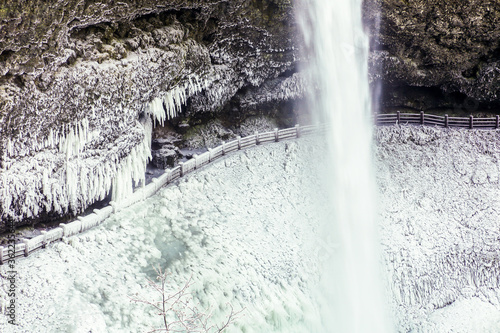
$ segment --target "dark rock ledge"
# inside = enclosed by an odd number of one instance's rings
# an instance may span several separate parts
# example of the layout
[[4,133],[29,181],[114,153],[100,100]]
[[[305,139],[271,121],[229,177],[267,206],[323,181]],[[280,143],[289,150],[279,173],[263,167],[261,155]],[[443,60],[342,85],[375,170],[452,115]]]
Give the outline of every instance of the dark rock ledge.
[[370,64],[372,85],[382,87],[382,110],[400,108],[465,115],[472,113],[500,113],[500,2],[496,0],[416,0],[412,1],[390,0],[364,0],[364,16],[371,40]]

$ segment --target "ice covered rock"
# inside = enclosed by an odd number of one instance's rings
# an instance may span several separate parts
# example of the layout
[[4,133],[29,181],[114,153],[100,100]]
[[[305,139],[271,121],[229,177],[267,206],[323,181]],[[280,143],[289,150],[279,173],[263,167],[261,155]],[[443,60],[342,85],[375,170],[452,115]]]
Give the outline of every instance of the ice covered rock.
[[174,166],[181,155],[179,148],[173,145],[163,145],[160,149],[152,151],[152,163],[156,168],[163,169]]

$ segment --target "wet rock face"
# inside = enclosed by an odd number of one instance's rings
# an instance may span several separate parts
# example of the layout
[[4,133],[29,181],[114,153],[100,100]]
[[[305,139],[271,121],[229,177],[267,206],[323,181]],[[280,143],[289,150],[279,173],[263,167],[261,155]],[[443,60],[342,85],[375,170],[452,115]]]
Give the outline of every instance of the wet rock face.
[[[209,0],[134,1],[84,0],[54,1],[31,0],[0,5],[0,168],[0,196],[2,221],[13,220],[20,225],[42,213],[60,215],[77,213],[110,190],[111,180],[118,174],[125,174],[120,164],[130,156],[145,160],[147,153],[145,149],[133,149],[145,143],[149,105],[155,98],[162,97],[180,87],[185,87],[185,97],[177,111],[179,119],[172,124],[185,126],[214,119],[230,105],[243,112],[250,97],[233,100],[235,95],[243,96],[248,89],[259,91],[259,99],[268,103],[280,103],[285,100],[296,98],[301,89],[289,86],[301,80],[291,79],[299,57],[293,43],[296,33],[291,0],[239,0],[231,1]],[[83,179],[97,177],[102,180],[93,192],[79,186]]]
[[373,82],[382,82],[384,86],[383,104],[387,107],[404,106],[417,109],[441,108],[457,108],[470,112],[485,108],[500,108],[500,10],[500,3],[495,0],[442,1],[432,0],[403,1],[397,0],[365,0],[363,6],[365,19],[371,38],[371,50],[370,54],[371,78]]

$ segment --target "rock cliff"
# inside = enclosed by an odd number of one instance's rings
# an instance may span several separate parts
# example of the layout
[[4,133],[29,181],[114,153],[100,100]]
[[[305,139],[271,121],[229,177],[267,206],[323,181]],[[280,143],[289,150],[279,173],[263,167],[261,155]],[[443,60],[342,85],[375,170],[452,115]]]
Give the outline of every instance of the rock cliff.
[[[292,102],[302,98],[307,84],[297,68],[302,60],[298,51],[297,32],[291,0],[165,0],[59,0],[53,1],[29,0],[0,3],[0,196],[1,232],[9,221],[19,225],[74,215],[99,200],[118,200],[130,192],[133,186],[143,183],[146,164],[151,158],[151,139],[168,144],[185,140],[185,146],[193,148],[249,131],[254,124],[264,127],[293,124],[297,116]],[[434,0],[365,0],[362,7],[371,43],[370,60],[370,79],[375,90],[382,85],[382,109],[443,110],[453,113],[496,112],[500,109],[500,3],[495,0],[440,1]],[[246,119],[263,113],[266,118]],[[163,138],[170,135],[175,138],[171,143]]]
[[[170,1],[142,0],[77,0],[53,1],[31,0],[1,3],[0,9],[0,211],[2,218],[1,231],[9,221],[19,225],[79,213],[94,202],[112,196],[117,200],[131,190],[132,186],[144,182],[145,163],[150,159],[151,132],[154,126],[170,120],[172,126],[190,126],[216,118],[230,117],[247,109],[255,113],[255,104],[262,102],[279,109],[282,103],[303,91],[293,85],[303,82],[294,76],[298,55],[293,42],[296,31],[290,0],[203,0],[174,0]],[[254,97],[248,97],[248,91],[254,91]]]
[[496,0],[456,0],[452,1],[424,0],[407,1],[399,0],[364,0],[364,15],[371,38],[371,47],[370,64],[372,71],[371,82],[382,83],[383,89],[382,103],[385,108],[406,107],[418,110],[426,110],[435,108],[452,109],[451,112],[462,113],[483,111],[500,112],[500,2]]

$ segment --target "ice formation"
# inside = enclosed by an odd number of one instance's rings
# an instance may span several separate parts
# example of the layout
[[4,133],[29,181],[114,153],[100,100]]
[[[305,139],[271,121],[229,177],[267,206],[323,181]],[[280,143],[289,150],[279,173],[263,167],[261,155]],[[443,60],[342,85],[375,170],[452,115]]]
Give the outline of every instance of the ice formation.
[[148,161],[152,158],[151,153],[152,124],[149,118],[143,123],[145,135],[142,143],[132,149],[131,153],[121,163],[117,173],[113,180],[112,193],[111,199],[114,201],[119,201],[130,195],[133,191],[133,186],[141,184],[145,186],[145,174]]
[[[151,157],[150,147],[153,123],[148,118],[131,131],[137,139],[140,134],[143,138],[130,149],[130,143],[125,143],[126,138],[118,139],[104,156],[98,157],[94,151],[85,151],[94,139],[101,137],[98,127],[92,129],[87,118],[64,125],[56,129],[50,129],[44,138],[21,134],[14,140],[8,139],[4,144],[4,155],[0,182],[1,208],[4,216],[16,220],[35,217],[43,210],[64,214],[69,212],[77,213],[96,201],[106,198],[111,190],[111,200],[120,201],[132,192],[134,186],[144,185],[146,166]],[[155,98],[146,108],[146,113],[151,116],[153,122],[163,125],[165,120],[170,119],[178,115],[189,97],[208,87],[209,83],[206,79],[201,79],[196,75],[191,75],[180,85],[168,91],[164,96]],[[96,105],[102,109],[103,121],[109,122],[108,114],[98,100]],[[123,150],[130,150],[127,155],[123,156]],[[122,122],[117,129],[123,130]],[[94,108],[91,113],[95,118]],[[30,147],[30,154],[25,147]]]
[[114,182],[113,193],[113,199],[118,200],[132,191],[131,186],[133,180],[136,185],[144,181],[146,164],[151,157],[150,152],[152,124],[150,119],[146,119],[142,124],[137,123],[131,132],[138,136],[143,135],[138,145],[132,148],[127,158],[121,158],[123,149],[127,149],[127,144],[119,141],[110,150],[106,155],[102,156],[90,154],[84,158],[80,158],[88,143],[98,135],[98,131],[90,131],[87,120],[65,126],[64,130],[51,131],[44,144],[48,149],[20,159],[9,167],[2,170],[0,180],[0,207],[3,213],[3,218],[11,218],[15,220],[36,217],[43,211],[61,214],[71,213],[76,214],[96,201],[104,199],[109,193]]
[[162,97],[156,97],[147,107],[145,111],[153,117],[155,124],[157,122],[162,126],[164,125],[164,121],[176,117],[181,111],[182,106],[186,104],[187,98],[200,92],[208,87],[208,82],[206,79],[202,80],[196,75],[191,75],[184,84],[175,87],[171,89]]
[[65,153],[68,159],[69,158],[82,152],[86,144],[90,142],[99,135],[99,130],[89,131],[89,122],[86,117],[81,120],[66,124],[55,129],[50,129],[45,137],[41,138],[36,136],[23,136],[21,132],[14,142],[9,136],[6,145],[6,154],[4,159],[19,156],[24,156],[27,154],[23,150],[25,146],[29,146],[35,153],[47,149],[51,149],[58,148],[59,151]]
[[[500,263],[498,259],[500,232],[500,193],[499,188],[500,152],[500,136],[498,131],[440,129],[428,127],[392,126],[378,128],[375,133],[378,143],[376,152],[382,212],[382,243],[386,253],[385,264],[389,277],[388,287],[391,293],[400,331],[412,331],[418,326],[433,318],[427,317],[434,311],[447,312],[451,304],[461,307],[460,303],[479,300],[495,309],[497,314],[500,307]],[[455,330],[435,329],[422,329],[418,332],[500,332],[498,321],[494,330],[468,329]]]

